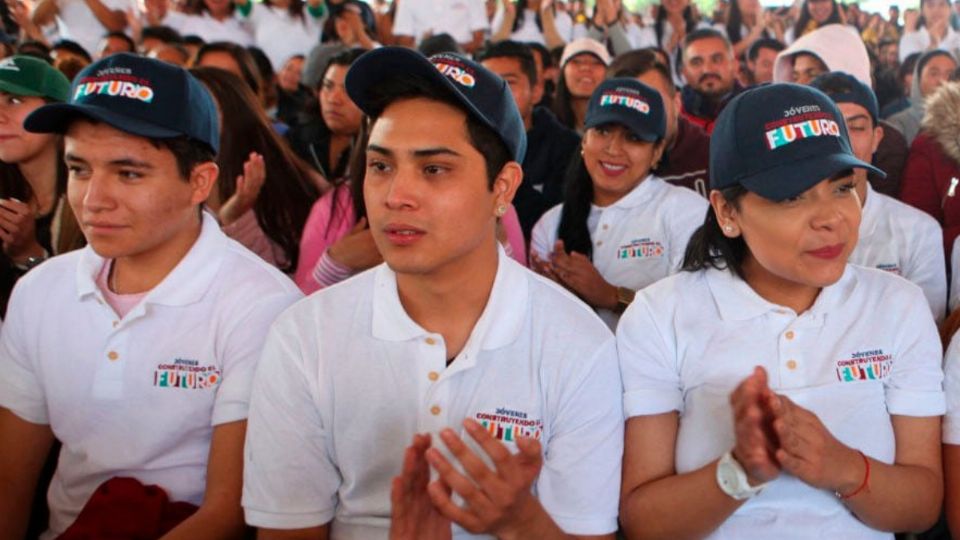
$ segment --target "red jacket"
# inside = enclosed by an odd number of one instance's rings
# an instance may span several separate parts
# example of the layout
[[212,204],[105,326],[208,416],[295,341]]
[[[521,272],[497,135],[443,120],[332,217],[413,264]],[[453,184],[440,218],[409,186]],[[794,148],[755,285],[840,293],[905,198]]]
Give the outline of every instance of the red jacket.
[[933,216],[943,226],[943,237],[946,260],[950,261],[951,253],[954,240],[960,233],[960,158],[960,154],[952,158],[930,131],[922,130],[912,144],[903,175],[900,196],[901,200]]

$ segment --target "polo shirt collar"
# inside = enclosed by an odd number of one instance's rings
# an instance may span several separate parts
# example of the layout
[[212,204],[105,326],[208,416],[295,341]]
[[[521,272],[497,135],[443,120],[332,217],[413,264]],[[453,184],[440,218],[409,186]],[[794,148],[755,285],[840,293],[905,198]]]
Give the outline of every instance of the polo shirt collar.
[[874,191],[869,182],[866,182],[867,195],[866,196],[866,201],[862,208],[860,230],[860,234],[864,237],[874,232],[878,222],[880,209],[879,207],[880,203],[878,199],[878,193]]
[[[482,350],[492,350],[506,346],[517,340],[522,330],[529,305],[529,284],[525,269],[509,257],[498,246],[498,268],[487,304],[470,334],[465,349],[479,346]],[[372,300],[372,333],[374,338],[389,341],[406,341],[420,338],[430,333],[409,317],[402,305],[397,288],[396,274],[384,263],[376,271],[374,290]]]
[[596,207],[601,210],[604,210],[616,208],[621,209],[630,209],[641,206],[645,204],[654,197],[657,192],[662,188],[663,181],[651,173],[646,176],[634,189],[620,199],[609,206],[604,208]]
[[[185,256],[158,285],[148,292],[141,304],[155,304],[175,306],[187,305],[199,301],[209,288],[218,272],[223,259],[223,252],[230,241],[221,230],[215,218],[204,210],[199,236]],[[100,256],[88,245],[81,254],[77,275],[77,289],[79,298],[100,294],[96,280],[106,260]]]
[[[721,319],[731,321],[745,321],[772,312],[779,313],[788,312],[792,313],[791,309],[768,301],[762,297],[748,285],[746,281],[736,276],[729,270],[707,269],[706,280]],[[823,288],[812,306],[806,313],[814,317],[823,318],[836,309],[840,308],[852,294],[855,287],[856,278],[848,263],[842,276],[836,283]]]

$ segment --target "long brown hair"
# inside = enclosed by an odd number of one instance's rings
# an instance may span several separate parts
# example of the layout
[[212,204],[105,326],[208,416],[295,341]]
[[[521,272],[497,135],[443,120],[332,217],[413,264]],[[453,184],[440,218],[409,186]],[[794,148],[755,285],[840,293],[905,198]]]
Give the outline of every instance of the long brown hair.
[[234,74],[217,68],[199,67],[190,71],[208,87],[223,111],[219,153],[216,160],[220,168],[218,190],[221,201],[226,201],[236,190],[236,178],[243,173],[243,167],[251,151],[263,155],[267,177],[254,206],[257,222],[270,239],[282,248],[287,264],[282,270],[289,272],[296,268],[299,256],[299,244],[303,229],[312,206],[319,193],[312,181],[310,168],[297,157],[275,131],[253,92]]

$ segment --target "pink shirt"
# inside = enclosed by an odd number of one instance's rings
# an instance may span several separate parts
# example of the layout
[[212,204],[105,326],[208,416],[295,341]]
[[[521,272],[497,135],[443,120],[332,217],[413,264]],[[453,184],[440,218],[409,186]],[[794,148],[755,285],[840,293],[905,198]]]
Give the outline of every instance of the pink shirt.
[[[306,295],[332,284],[349,275],[350,269],[344,267],[326,256],[327,249],[349,233],[357,221],[349,184],[344,182],[326,193],[314,203],[302,234],[300,246],[300,258],[293,279]],[[525,266],[527,265],[525,242],[517,213],[511,204],[506,214],[501,218],[507,237],[506,251],[514,259]]]
[[133,294],[118,294],[111,291],[108,283],[108,279],[113,260],[108,260],[103,265],[97,277],[96,283],[103,294],[104,299],[113,309],[121,319],[135,307],[139,304],[149,291]]

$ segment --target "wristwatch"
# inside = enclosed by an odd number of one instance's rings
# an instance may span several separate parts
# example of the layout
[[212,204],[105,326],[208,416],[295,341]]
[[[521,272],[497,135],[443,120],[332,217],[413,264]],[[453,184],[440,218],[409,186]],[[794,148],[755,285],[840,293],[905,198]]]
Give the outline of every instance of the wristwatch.
[[740,463],[736,460],[731,451],[727,451],[719,460],[716,471],[716,479],[719,486],[724,493],[737,500],[746,500],[760,493],[766,485],[766,483],[755,486],[750,486],[746,473]]
[[634,299],[636,291],[625,287],[617,287],[617,304],[613,311],[617,314],[622,314]]

